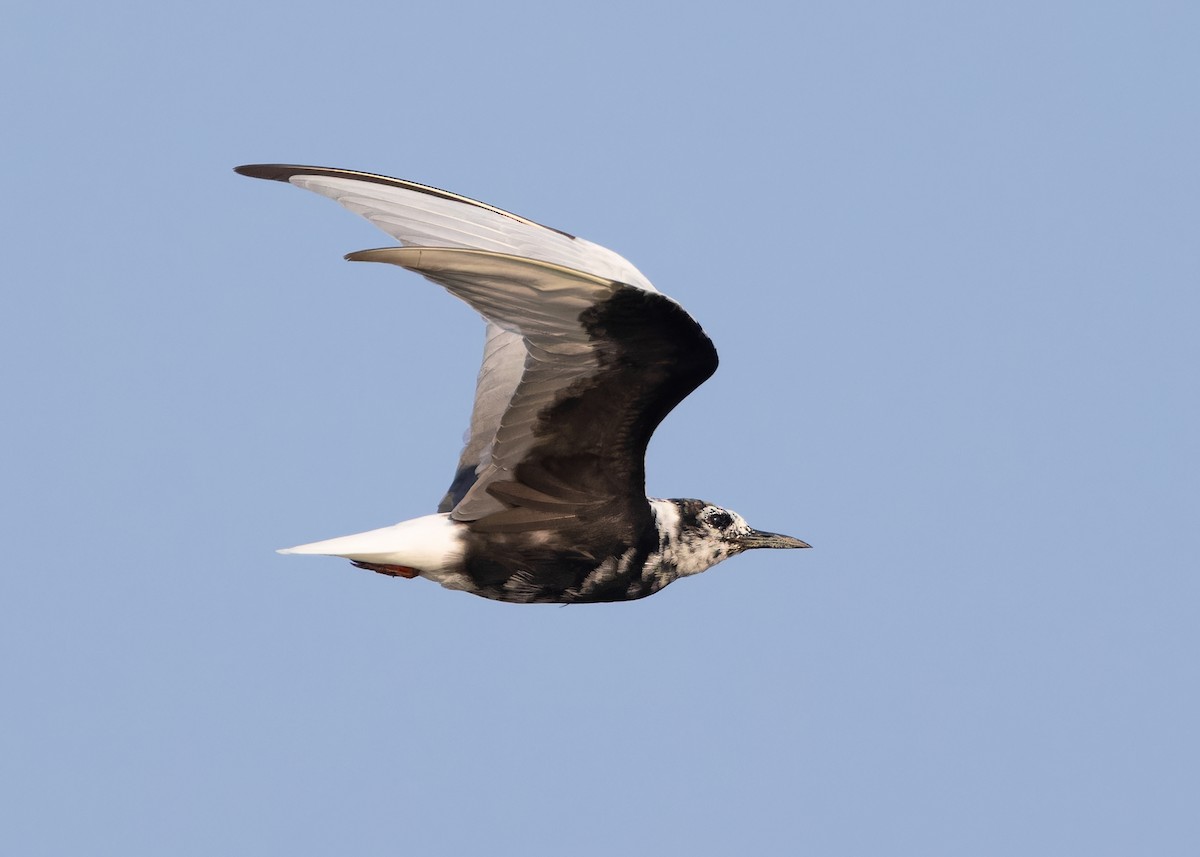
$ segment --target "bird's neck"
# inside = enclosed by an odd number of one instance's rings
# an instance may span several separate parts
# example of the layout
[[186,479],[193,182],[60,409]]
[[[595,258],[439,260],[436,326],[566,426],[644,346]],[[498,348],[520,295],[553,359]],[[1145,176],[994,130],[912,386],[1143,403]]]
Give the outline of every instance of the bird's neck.
[[654,514],[663,571],[669,571],[674,579],[703,572],[730,556],[730,551],[725,544],[705,537],[700,531],[688,526],[684,519],[680,505],[674,500],[653,499],[649,501]]

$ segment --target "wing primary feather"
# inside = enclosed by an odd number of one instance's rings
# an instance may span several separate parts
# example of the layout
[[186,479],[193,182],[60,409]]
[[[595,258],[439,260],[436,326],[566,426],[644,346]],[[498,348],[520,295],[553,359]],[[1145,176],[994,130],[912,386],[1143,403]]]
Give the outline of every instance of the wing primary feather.
[[[589,281],[599,286],[616,287],[624,284],[611,279],[550,262],[509,254],[477,249],[409,246],[376,248],[352,252],[343,257],[348,261],[389,263],[423,274],[453,271],[464,268],[474,274],[478,268],[490,263],[510,269],[515,282],[520,282],[519,275],[520,269],[540,269],[548,273],[566,275],[573,279]],[[473,265],[472,258],[478,260]]]
[[452,201],[462,203],[492,212],[528,225],[550,230],[571,239],[577,237],[560,229],[545,225],[480,201],[431,186],[372,173],[341,169],[298,165],[276,164],[254,164],[235,167],[235,172],[243,176],[289,183],[296,176],[320,176],[354,180],[401,188]]

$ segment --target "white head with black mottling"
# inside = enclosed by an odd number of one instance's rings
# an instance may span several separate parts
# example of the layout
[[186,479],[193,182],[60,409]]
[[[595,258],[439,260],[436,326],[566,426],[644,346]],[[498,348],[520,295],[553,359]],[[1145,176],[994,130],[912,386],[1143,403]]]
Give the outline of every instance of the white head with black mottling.
[[663,569],[673,569],[675,578],[701,573],[730,557],[751,549],[762,548],[808,548],[808,544],[798,539],[753,529],[739,513],[703,501],[691,499],[651,500],[659,535]]

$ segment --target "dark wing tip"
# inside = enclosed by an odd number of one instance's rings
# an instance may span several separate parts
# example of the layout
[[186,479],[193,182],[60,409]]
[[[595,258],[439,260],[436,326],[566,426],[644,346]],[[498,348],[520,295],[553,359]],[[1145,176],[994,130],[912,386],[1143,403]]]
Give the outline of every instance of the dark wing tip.
[[309,168],[292,165],[276,164],[253,164],[234,167],[234,172],[247,177],[287,182],[292,176]]

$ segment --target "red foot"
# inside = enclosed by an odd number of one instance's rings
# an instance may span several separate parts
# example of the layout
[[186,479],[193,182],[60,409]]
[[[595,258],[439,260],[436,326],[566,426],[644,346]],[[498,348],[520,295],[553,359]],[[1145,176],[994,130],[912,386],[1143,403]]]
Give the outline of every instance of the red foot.
[[356,567],[373,571],[389,576],[410,579],[416,578],[419,574],[418,570],[406,566],[364,562],[352,560],[352,564]]

